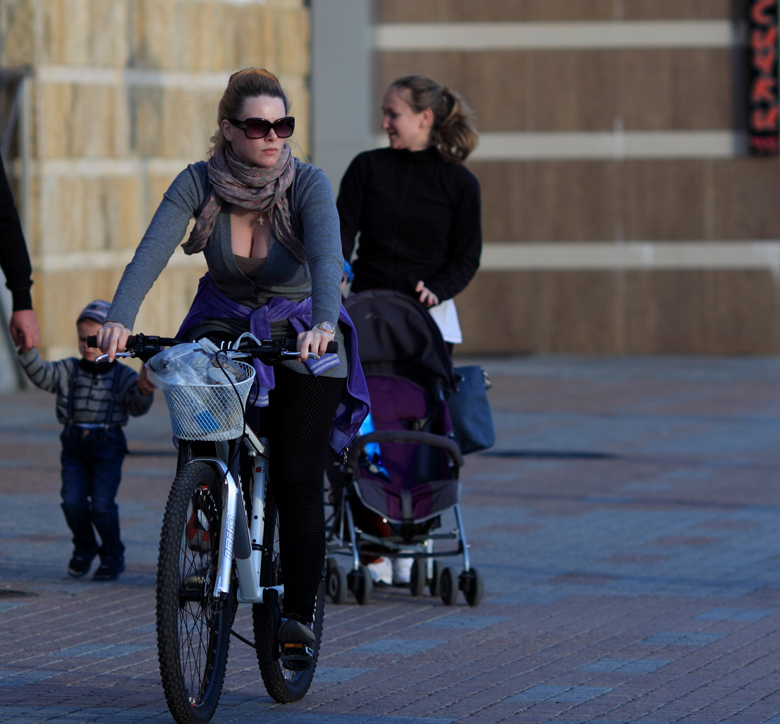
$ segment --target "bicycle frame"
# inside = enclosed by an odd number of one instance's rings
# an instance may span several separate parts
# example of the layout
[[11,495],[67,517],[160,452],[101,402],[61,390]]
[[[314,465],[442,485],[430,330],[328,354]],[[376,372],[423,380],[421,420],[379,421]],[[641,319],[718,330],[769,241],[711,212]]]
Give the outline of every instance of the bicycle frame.
[[[246,426],[240,444],[245,445],[253,462],[252,520],[248,523],[242,493],[231,472],[226,461],[218,457],[195,457],[183,466],[197,461],[209,464],[223,480],[222,494],[223,510],[220,539],[223,543],[218,564],[214,593],[216,597],[227,598],[230,589],[234,557],[238,582],[238,603],[264,603],[266,592],[275,591],[274,599],[283,593],[284,586],[260,587],[263,550],[263,539],[265,519],[265,495],[269,453],[267,439],[258,437]],[[140,357],[145,360],[160,351],[162,346],[172,346],[181,342],[181,340],[138,334],[127,339],[126,349],[133,348],[130,352],[117,352],[115,357]],[[254,339],[259,345],[260,357],[267,354],[278,360],[298,358],[300,352],[282,348],[271,339],[261,340]],[[337,353],[338,344],[331,341],[328,345],[328,353]],[[88,346],[97,346],[97,336],[90,336],[87,340]],[[257,356],[253,350],[242,354]],[[108,355],[103,354],[97,360],[107,359]]]
[[247,427],[242,442],[247,448],[253,462],[252,519],[248,525],[242,492],[224,460],[213,457],[197,457],[187,463],[204,462],[212,466],[223,479],[222,496],[223,510],[220,538],[223,543],[220,553],[214,590],[214,597],[227,597],[230,588],[234,558],[238,585],[237,599],[239,603],[264,603],[265,591],[274,590],[279,594],[283,593],[283,585],[265,588],[260,585],[265,517],[265,499],[266,479],[269,456],[268,439],[258,438],[252,430]]

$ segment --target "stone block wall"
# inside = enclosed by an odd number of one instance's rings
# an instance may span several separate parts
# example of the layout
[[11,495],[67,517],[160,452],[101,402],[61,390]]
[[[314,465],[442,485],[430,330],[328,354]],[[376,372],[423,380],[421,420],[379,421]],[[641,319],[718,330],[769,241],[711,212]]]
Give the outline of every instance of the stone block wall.
[[[309,153],[309,15],[305,0],[3,0],[0,4],[0,67],[30,67],[33,71],[28,95],[31,142],[31,162],[26,232],[34,266],[34,304],[43,329],[43,353],[51,359],[75,352],[75,319],[80,309],[94,297],[109,299],[168,184],[189,163],[205,159],[216,124],[217,105],[231,72],[247,66],[264,67],[277,74],[288,92],[297,122],[293,152],[305,159]],[[206,265],[201,256],[187,257],[179,249],[143,304],[134,330],[173,335],[185,314]],[[18,181],[21,172],[18,160],[9,170]]]

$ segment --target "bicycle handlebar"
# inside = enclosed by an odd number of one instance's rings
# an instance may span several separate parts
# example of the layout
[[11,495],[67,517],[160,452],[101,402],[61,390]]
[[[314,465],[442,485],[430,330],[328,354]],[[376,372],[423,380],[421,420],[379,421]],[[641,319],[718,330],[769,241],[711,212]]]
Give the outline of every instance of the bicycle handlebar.
[[[132,335],[128,338],[125,349],[127,351],[135,351],[132,349],[144,344],[165,347],[174,346],[182,343],[185,341],[172,338],[153,336],[141,335]],[[97,335],[89,335],[86,341],[88,347],[97,347]]]
[[[129,356],[141,358],[145,361],[161,351],[163,347],[169,347],[184,343],[185,340],[155,336],[149,336],[142,334],[129,336],[125,349]],[[288,359],[296,359],[299,353],[293,348],[288,348],[283,340],[264,339],[259,346],[242,346],[240,351],[258,359],[267,364],[271,364]],[[338,342],[330,341],[327,347],[327,353],[338,354]],[[88,347],[97,347],[97,340],[96,335],[89,335],[86,340]]]

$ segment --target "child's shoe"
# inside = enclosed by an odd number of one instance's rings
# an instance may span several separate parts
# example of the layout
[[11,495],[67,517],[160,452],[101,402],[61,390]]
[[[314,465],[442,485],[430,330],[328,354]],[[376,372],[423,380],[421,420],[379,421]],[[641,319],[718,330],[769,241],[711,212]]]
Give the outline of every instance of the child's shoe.
[[93,581],[113,581],[118,579],[125,567],[123,562],[118,563],[116,562],[103,562],[97,569],[92,578]]
[[391,586],[393,582],[393,567],[390,559],[384,558],[380,558],[367,565],[371,576],[372,581],[376,584]]
[[68,575],[75,578],[79,578],[84,576],[88,573],[95,555],[96,554],[86,555],[74,552],[68,566],[67,571]]
[[392,560],[392,574],[393,584],[397,586],[405,586],[410,584],[411,580],[411,570],[415,559],[411,558],[397,558]]

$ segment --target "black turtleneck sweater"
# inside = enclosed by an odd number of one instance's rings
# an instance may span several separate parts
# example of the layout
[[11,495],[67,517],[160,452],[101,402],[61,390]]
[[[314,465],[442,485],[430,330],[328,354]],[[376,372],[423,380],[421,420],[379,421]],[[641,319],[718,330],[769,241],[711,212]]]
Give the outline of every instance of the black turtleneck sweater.
[[13,311],[19,311],[33,308],[30,291],[32,270],[18,214],[15,207],[13,198],[2,163],[0,158],[0,266],[6,278],[6,285],[12,293],[13,305]]
[[391,289],[412,294],[420,279],[442,301],[454,297],[466,287],[478,269],[481,250],[481,211],[479,182],[462,164],[446,162],[435,148],[414,152],[385,148],[362,153],[353,160],[342,179],[337,204],[340,218],[342,246],[345,258],[350,260],[358,232],[360,236],[352,292],[378,288]]

